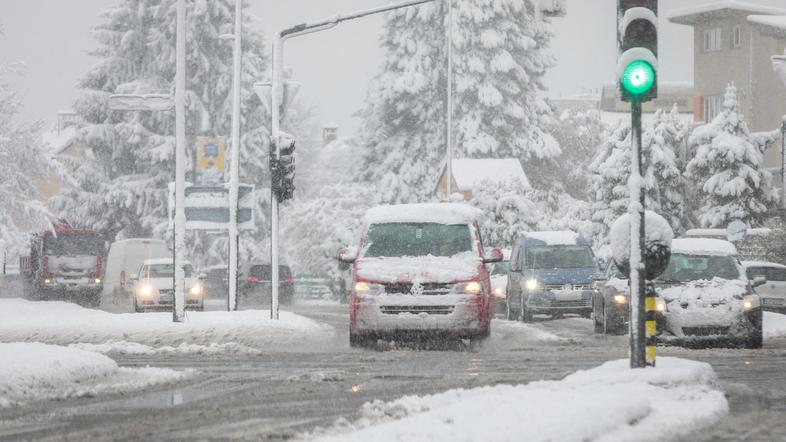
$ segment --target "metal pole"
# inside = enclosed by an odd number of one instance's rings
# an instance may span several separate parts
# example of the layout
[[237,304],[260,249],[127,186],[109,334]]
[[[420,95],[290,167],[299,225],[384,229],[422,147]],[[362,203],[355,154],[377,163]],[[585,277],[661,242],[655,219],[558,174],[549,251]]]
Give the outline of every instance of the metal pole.
[[184,307],[185,303],[185,237],[184,189],[185,179],[185,79],[186,54],[185,52],[186,12],[185,0],[178,0],[177,6],[176,43],[176,88],[175,92],[176,142],[175,163],[176,161],[174,236],[175,247],[174,254],[174,285],[173,322],[183,322],[185,317]]
[[784,217],[786,217],[786,115],[784,115],[781,130],[782,134],[781,165],[781,208],[784,212]]
[[232,121],[230,179],[229,197],[230,201],[229,214],[229,247],[228,288],[227,311],[237,310],[237,296],[238,250],[238,227],[237,223],[238,205],[240,138],[240,104],[241,60],[242,0],[236,0],[235,9],[235,23],[233,57],[233,106]]
[[[280,155],[279,133],[280,129],[280,108],[283,98],[283,39],[280,34],[274,41],[273,50],[272,82],[271,99],[271,135],[275,144],[276,158]],[[279,307],[278,303],[279,287],[279,236],[278,201],[277,197],[271,186],[271,305],[271,319],[279,320]]]
[[453,0],[447,0],[448,6],[447,47],[447,117],[446,140],[446,173],[447,185],[446,198],[449,202],[452,191],[452,121],[453,117],[452,86],[453,74],[452,76],[453,66],[452,58],[453,48],[452,34],[453,20]]
[[643,169],[642,164],[641,101],[635,98],[632,103],[631,146],[631,176],[629,181],[630,199],[630,282],[631,304],[630,339],[630,368],[642,368],[646,366],[645,324],[645,265],[644,261],[645,239],[645,223],[644,214],[645,196],[643,188]]

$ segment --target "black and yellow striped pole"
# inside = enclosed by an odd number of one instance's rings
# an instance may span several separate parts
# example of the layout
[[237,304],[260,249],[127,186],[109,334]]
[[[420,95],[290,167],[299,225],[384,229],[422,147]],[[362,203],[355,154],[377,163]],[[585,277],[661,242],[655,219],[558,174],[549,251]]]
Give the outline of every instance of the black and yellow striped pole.
[[645,294],[645,334],[646,356],[646,365],[654,367],[656,360],[657,331],[656,316],[656,295],[654,287],[652,283],[647,283]]

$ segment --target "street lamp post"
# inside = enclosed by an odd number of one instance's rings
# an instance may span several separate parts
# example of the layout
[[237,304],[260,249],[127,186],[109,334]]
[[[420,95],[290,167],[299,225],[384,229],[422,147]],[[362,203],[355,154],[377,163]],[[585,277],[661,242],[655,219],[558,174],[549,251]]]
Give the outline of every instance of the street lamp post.
[[229,224],[228,229],[229,251],[227,311],[237,310],[237,285],[239,236],[237,223],[238,207],[239,172],[240,140],[240,99],[241,63],[242,0],[236,0],[235,11],[235,23],[233,57],[233,108],[232,119],[230,179],[229,197],[230,201],[229,208]]
[[448,6],[447,45],[447,117],[446,140],[446,178],[447,182],[446,191],[447,200],[450,201],[450,197],[452,192],[452,154],[453,96],[453,74],[452,76],[453,68],[453,31],[453,0],[447,0]]
[[186,7],[185,0],[178,0],[177,5],[176,46],[176,76],[175,98],[176,138],[175,161],[176,165],[175,186],[174,241],[175,245],[174,256],[175,275],[174,284],[173,318],[174,322],[184,322],[185,318],[184,308],[185,304],[185,212],[184,208],[185,200],[184,192],[185,180],[185,97],[186,42],[185,33]]
[[[786,216],[786,115],[784,115],[782,120],[781,131],[782,138],[781,143],[781,197],[780,201],[781,205],[781,209],[785,218]],[[771,57],[774,70],[785,86],[786,86],[786,51],[783,55],[775,55]]]
[[[410,0],[394,4],[360,11],[344,15],[337,15],[324,20],[308,23],[303,23],[280,31],[276,36],[273,43],[273,56],[270,112],[271,116],[271,136],[275,145],[275,149],[278,157],[281,148],[279,141],[281,104],[284,97],[283,59],[284,49],[283,45],[287,39],[330,29],[343,22],[385,12],[435,1],[436,0]],[[278,220],[278,200],[275,192],[271,192],[271,319],[279,319],[278,303],[279,293],[279,270],[278,261],[279,255]]]

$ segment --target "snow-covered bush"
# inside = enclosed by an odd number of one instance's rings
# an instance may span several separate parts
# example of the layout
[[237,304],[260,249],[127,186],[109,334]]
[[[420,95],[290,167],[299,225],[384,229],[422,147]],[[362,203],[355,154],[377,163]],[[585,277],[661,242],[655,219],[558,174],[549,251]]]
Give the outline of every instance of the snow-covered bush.
[[727,226],[732,220],[740,220],[752,226],[761,224],[777,197],[772,188],[772,175],[762,168],[763,158],[763,147],[754,142],[741,115],[735,87],[729,84],[724,98],[723,109],[711,122],[695,129],[689,140],[691,151],[695,151],[695,157],[687,164],[686,176],[695,183],[702,206],[700,210],[699,219],[701,226],[711,228]]
[[[551,116],[551,110],[543,95],[543,77],[554,60],[543,53],[551,37],[545,25],[534,20],[532,0],[466,0],[455,5],[454,52],[462,55],[454,58],[455,110],[454,151],[455,157],[518,158],[524,162],[554,157],[559,154],[559,146],[540,128]],[[365,147],[364,164],[367,170],[364,179],[378,185],[380,202],[416,202],[430,199],[446,146],[446,2],[436,2],[392,12],[388,15],[381,41],[386,57],[382,72],[373,80],[365,107],[360,113],[364,118],[360,144]]]

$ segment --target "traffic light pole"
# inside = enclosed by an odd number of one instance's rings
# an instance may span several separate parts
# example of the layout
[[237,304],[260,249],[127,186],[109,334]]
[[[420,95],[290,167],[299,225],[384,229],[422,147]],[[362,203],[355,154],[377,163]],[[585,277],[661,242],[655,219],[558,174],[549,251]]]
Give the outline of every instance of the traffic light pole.
[[637,98],[631,101],[631,174],[629,182],[630,198],[629,212],[631,216],[630,229],[630,297],[631,301],[630,340],[630,368],[643,368],[647,365],[645,335],[645,278],[646,274],[644,254],[645,248],[645,195],[643,187],[642,146],[641,100]]

